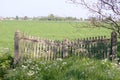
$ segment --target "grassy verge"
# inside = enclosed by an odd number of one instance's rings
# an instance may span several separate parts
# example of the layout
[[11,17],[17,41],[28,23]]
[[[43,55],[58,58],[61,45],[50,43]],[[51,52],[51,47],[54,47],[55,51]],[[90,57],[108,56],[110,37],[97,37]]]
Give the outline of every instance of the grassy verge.
[[98,60],[86,58],[76,57],[70,57],[72,58],[65,59],[61,59],[59,58],[55,61],[42,61],[29,59],[23,62],[23,64],[19,65],[13,69],[10,69],[6,72],[8,73],[4,75],[3,79],[6,80],[17,80],[15,79],[22,80],[119,80],[120,78],[119,73],[120,75],[120,69],[119,65],[111,62],[106,59],[104,60]]

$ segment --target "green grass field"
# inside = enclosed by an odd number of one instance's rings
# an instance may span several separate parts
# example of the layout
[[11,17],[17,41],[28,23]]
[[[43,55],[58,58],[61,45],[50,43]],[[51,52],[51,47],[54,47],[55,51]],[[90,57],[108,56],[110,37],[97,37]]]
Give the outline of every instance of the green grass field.
[[[10,48],[11,51],[13,51],[14,39],[14,34],[16,30],[20,30],[21,33],[24,32],[29,35],[38,37],[46,39],[54,39],[61,40],[66,38],[69,39],[84,38],[88,37],[99,36],[103,35],[110,36],[110,32],[112,31],[106,29],[100,28],[84,28],[84,26],[91,26],[86,22],[78,22],[80,23],[76,22],[51,22],[53,21],[49,22],[35,21],[1,21],[0,24],[0,48]],[[76,26],[78,27],[73,27]]]

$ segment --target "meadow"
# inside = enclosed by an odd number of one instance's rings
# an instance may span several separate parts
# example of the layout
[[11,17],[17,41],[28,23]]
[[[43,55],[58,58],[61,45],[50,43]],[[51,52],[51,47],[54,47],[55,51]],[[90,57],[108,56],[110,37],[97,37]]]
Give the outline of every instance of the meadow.
[[[19,64],[14,65],[13,62],[13,57],[10,55],[14,53],[14,34],[16,30],[19,30],[21,33],[24,32],[29,35],[42,38],[45,39],[62,40],[67,38],[68,39],[72,40],[73,39],[92,37],[99,36],[104,36],[110,37],[111,35],[111,30],[106,29],[102,28],[96,28],[92,26],[89,22],[62,22],[46,21],[48,22],[42,21],[29,21],[25,20],[27,21],[1,21],[0,24],[0,80],[120,80],[120,75],[119,77],[120,71],[120,65],[119,61],[118,64],[112,62],[107,59],[101,60],[92,59],[85,57],[80,57],[75,56],[71,57],[65,59],[57,58],[57,60],[49,61],[44,61],[31,59],[27,59],[21,63]],[[118,51],[120,51],[120,42],[118,45]]]
[[10,64],[11,62],[11,58],[9,56],[3,57],[5,55],[1,55],[3,56],[0,56],[0,60],[3,62],[0,62],[1,66],[0,67],[0,80],[120,80],[120,75],[119,77],[120,71],[120,64],[113,63],[106,59],[102,60],[90,59],[91,58],[81,57],[75,57],[77,56],[70,57],[65,59],[57,58],[57,60],[51,61],[45,61],[30,59],[25,60],[22,64],[14,65],[14,68],[12,64],[12,69]]
[[[106,36],[110,37],[110,35],[111,31],[103,28],[91,28],[91,24],[90,26],[89,22],[62,22],[46,21],[48,22],[42,21],[1,21],[0,24],[0,49],[3,48],[9,48],[11,53],[12,51],[13,53],[14,41],[14,34],[16,30],[20,30],[21,33],[24,32],[29,35],[42,38],[45,39],[49,39],[60,40],[67,39],[65,38],[72,40],[70,39],[75,39],[82,38],[98,36],[102,36],[106,35]],[[88,28],[85,27],[87,26]]]

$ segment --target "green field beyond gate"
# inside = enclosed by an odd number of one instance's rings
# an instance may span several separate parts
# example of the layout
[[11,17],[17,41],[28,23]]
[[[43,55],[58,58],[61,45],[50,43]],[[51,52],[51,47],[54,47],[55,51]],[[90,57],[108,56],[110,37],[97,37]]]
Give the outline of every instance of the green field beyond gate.
[[89,22],[62,22],[46,21],[1,21],[0,24],[0,48],[9,48],[13,53],[13,48],[14,42],[13,44],[14,38],[14,34],[16,30],[20,30],[21,32],[25,32],[27,34],[38,37],[45,39],[51,39],[58,40],[62,40],[67,38],[68,39],[74,39],[90,37],[101,36],[107,35],[105,36],[110,37],[110,35],[111,31],[106,29],[100,28],[91,28],[91,24],[90,26]]

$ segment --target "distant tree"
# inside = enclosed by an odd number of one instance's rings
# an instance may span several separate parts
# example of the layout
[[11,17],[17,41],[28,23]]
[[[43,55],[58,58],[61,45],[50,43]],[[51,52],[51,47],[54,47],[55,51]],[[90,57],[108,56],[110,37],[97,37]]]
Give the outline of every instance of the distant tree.
[[40,20],[40,17],[33,17],[33,20]]
[[[49,14],[51,15],[39,17],[39,20],[44,20],[55,21],[59,21],[72,20],[79,20],[75,17],[66,17],[56,16],[53,14]],[[36,19],[36,17],[33,18]]]
[[81,21],[83,21],[83,18],[78,19]]
[[48,20],[54,20],[54,18],[55,18],[53,14],[49,14],[51,15],[48,15]]
[[14,18],[17,20],[19,20],[19,17],[17,16]]
[[[79,5],[81,5],[90,10],[91,13],[97,16],[99,16],[97,20],[99,20],[94,25],[98,27],[102,27],[116,31],[119,35],[119,39],[120,37],[120,0],[68,0],[70,1],[74,4]],[[107,27],[106,25],[107,23]]]
[[78,19],[75,17],[66,17],[65,20],[68,20],[73,21]]
[[97,24],[96,21],[97,23],[97,18],[95,17],[89,17],[89,21],[91,22],[93,26]]
[[24,20],[27,20],[29,18],[26,16],[24,16]]

